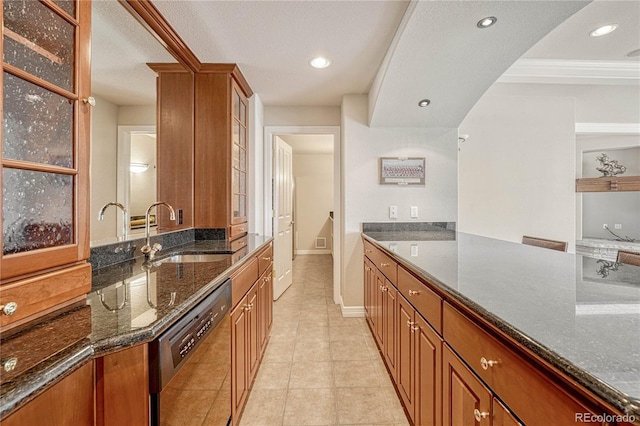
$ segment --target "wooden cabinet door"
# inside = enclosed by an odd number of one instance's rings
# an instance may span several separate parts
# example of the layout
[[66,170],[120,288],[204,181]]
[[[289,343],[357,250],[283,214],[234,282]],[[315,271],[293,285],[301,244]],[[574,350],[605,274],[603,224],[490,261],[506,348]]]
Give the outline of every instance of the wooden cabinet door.
[[497,398],[493,398],[493,426],[523,426],[513,415]]
[[423,426],[439,426],[442,422],[442,382],[441,378],[442,372],[442,339],[420,315],[416,313],[414,317],[415,325],[413,334],[415,354],[415,408],[414,423]]
[[413,417],[415,400],[415,350],[414,346],[415,342],[411,328],[414,323],[414,309],[401,294],[398,298],[398,307],[397,311],[398,323],[397,335],[398,339],[398,355],[396,384],[401,397],[408,412],[414,421]]
[[396,380],[397,370],[397,332],[398,324],[397,303],[398,293],[396,288],[391,284],[389,280],[386,280],[385,289],[383,296],[384,298],[384,353],[385,359],[394,381]]
[[232,365],[231,369],[232,411],[232,418],[237,419],[246,398],[248,389],[247,358],[247,297],[245,296],[238,304],[230,316],[231,322],[231,359]]
[[149,424],[149,371],[148,348],[146,344],[140,344],[133,347],[115,352],[96,359],[96,426],[117,426],[125,424],[133,424],[144,425]]
[[270,269],[264,273],[264,275],[259,279],[258,286],[258,329],[259,353],[260,355],[265,351],[268,339],[272,314],[272,299],[270,299],[271,275]]
[[448,346],[444,344],[443,355],[443,425],[448,426],[473,426],[492,425],[491,408],[492,396],[490,392],[470,370],[459,359]]
[[257,371],[259,356],[259,346],[258,326],[259,310],[261,309],[260,302],[258,298],[258,285],[254,285],[247,295],[247,331],[248,369],[249,373],[247,386],[249,387],[254,378]]
[[54,426],[65,426],[69,425],[80,426],[90,426],[94,424],[94,405],[93,362],[89,362],[62,380],[11,415],[2,421],[3,426],[47,425]]
[[235,81],[231,78],[232,84],[232,115],[231,119],[232,123],[232,166],[231,170],[232,174],[231,179],[232,184],[231,197],[231,212],[230,223],[234,225],[247,222],[247,195],[248,145],[248,101],[240,88]]
[[371,319],[372,315],[372,304],[371,302],[372,298],[371,296],[372,284],[370,281],[371,265],[369,260],[365,256],[364,261],[364,298],[365,316],[370,326],[372,323]]

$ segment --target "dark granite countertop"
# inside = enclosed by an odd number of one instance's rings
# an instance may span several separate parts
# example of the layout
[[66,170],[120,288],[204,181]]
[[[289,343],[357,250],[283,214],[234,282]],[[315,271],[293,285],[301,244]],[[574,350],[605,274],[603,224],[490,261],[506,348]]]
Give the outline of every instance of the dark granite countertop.
[[[137,344],[152,341],[194,306],[224,282],[229,275],[249,257],[257,252],[271,241],[271,237],[251,235],[247,236],[247,247],[231,255],[226,241],[204,240],[194,241],[160,252],[155,260],[146,265],[143,257],[95,270],[92,277],[92,290],[87,296],[86,304],[31,328],[21,331],[3,342],[2,361],[15,357],[17,367],[14,374],[3,371],[0,389],[0,419],[4,418],[20,407],[91,359]],[[171,263],[162,260],[174,253],[219,253],[211,262]],[[74,337],[77,342],[63,349],[59,342]],[[25,352],[29,353],[30,364],[25,367]]]
[[457,232],[453,240],[446,241],[438,231],[430,239],[429,232],[419,232],[413,242],[403,232],[398,235],[363,232],[364,237],[382,248],[400,263],[435,285],[445,297],[462,303],[512,338],[624,413],[640,418],[640,267],[626,265]]

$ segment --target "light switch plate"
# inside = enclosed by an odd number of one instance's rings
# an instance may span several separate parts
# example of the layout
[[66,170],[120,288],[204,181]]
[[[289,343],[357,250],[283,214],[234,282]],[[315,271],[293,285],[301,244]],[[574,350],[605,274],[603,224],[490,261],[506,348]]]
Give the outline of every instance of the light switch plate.
[[617,230],[621,230],[623,228],[622,224],[614,224],[614,228]]
[[413,257],[417,257],[418,255],[418,244],[411,244],[410,249],[410,255]]
[[398,211],[397,206],[389,206],[389,218],[392,219],[397,219],[398,215]]
[[411,218],[418,218],[418,207],[416,206],[411,206],[410,212]]

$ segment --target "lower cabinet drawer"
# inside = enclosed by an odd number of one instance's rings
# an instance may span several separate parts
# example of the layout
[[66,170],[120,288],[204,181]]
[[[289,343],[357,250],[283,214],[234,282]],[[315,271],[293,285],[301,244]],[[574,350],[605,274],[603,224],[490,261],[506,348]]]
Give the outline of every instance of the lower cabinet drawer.
[[365,240],[364,242],[365,254],[372,262],[378,270],[380,270],[395,286],[397,283],[397,275],[398,265],[394,260],[372,244]]
[[247,234],[248,230],[248,225],[247,223],[244,223],[236,225],[231,225],[229,228],[229,233],[228,240],[233,240],[243,235]]
[[505,404],[526,424],[535,425],[565,425],[575,424],[576,413],[596,413],[554,383],[540,371],[541,366],[535,366],[502,344],[446,302],[443,311],[443,337],[448,343]]
[[398,267],[398,289],[402,294],[429,323],[438,333],[442,334],[442,322],[441,318],[442,312],[442,300],[440,297],[402,267]]
[[258,270],[258,263],[257,259],[253,258],[245,264],[242,268],[231,275],[232,281],[232,299],[231,306],[235,306],[244,296],[259,277]]
[[272,266],[273,254],[273,249],[272,245],[270,245],[258,255],[259,271],[260,274],[264,273],[271,264]]
[[5,311],[8,307],[15,310],[11,315],[0,315],[0,326],[4,328],[10,325],[17,324],[36,318],[38,315],[47,313],[56,308],[62,306],[68,302],[77,300],[87,294],[91,288],[91,266],[88,262],[78,265],[7,284],[0,286],[0,305],[4,305]]
[[233,252],[239,251],[247,246],[247,237],[245,236],[230,242],[230,250]]

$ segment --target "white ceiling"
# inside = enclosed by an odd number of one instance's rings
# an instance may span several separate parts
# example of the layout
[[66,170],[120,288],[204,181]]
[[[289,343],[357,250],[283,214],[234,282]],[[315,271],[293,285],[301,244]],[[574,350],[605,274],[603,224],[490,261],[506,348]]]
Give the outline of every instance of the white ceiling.
[[[236,62],[265,105],[292,106],[339,106],[343,94],[369,94],[373,82],[371,115],[373,125],[456,127],[484,91],[522,54],[528,59],[580,59],[637,62],[640,58],[623,56],[640,47],[639,2],[600,0],[589,5],[561,24],[567,18],[588,3],[571,1],[420,1],[409,3],[405,1],[271,1],[158,0],[154,3],[202,62]],[[134,21],[115,0],[94,1],[93,80],[94,92],[111,98],[119,104],[141,104],[155,97],[154,75],[144,63],[174,61],[159,44]],[[620,29],[608,36],[595,39],[584,36],[598,24],[612,22],[620,23]],[[320,53],[333,59],[332,67],[322,70],[311,69],[307,61]],[[492,28],[480,30],[475,27],[477,20],[488,15],[498,16],[498,23]],[[433,99],[431,107],[418,109],[417,101],[424,96]],[[389,61],[375,77],[387,52]],[[547,37],[527,52],[530,47],[547,33]]]
[[280,134],[279,137],[291,146],[294,154],[333,154],[334,150],[334,144],[333,135],[319,134],[300,134],[286,135]]

